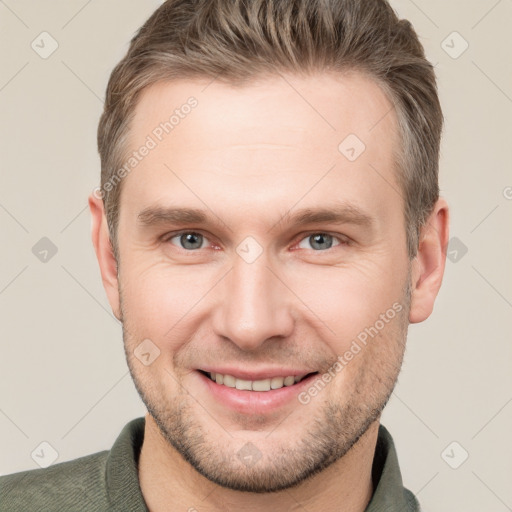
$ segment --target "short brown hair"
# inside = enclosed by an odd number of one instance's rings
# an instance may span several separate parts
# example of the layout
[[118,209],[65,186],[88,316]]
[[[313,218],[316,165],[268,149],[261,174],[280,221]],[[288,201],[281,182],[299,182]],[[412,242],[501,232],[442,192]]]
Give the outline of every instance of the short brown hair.
[[404,202],[408,254],[411,259],[416,255],[419,233],[439,196],[438,174],[439,152],[443,118],[437,92],[435,73],[410,22],[399,19],[386,0],[168,0],[151,15],[132,40],[128,52],[112,72],[107,88],[104,109],[98,128],[98,145],[101,161],[101,188],[112,244],[117,257],[117,230],[121,182],[106,188],[124,162],[130,122],[141,90],[159,81],[207,77],[234,85],[243,85],[263,75],[286,71],[300,75],[325,71],[359,71],[375,81],[395,106],[402,146],[396,156],[397,176]]

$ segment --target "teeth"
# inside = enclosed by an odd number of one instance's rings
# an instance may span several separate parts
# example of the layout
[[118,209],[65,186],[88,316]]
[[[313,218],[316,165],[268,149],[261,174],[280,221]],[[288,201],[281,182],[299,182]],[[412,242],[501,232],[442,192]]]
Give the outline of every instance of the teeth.
[[235,388],[236,382],[236,380],[233,376],[229,375],[224,375],[223,378],[223,384],[226,386],[233,388]]
[[234,376],[228,374],[224,375],[219,373],[211,372],[208,374],[212,380],[218,384],[223,385],[240,390],[264,391],[268,391],[281,388],[285,386],[291,386],[300,381],[305,377],[305,375],[295,376],[277,377],[253,381],[235,378]]
[[286,386],[290,386],[294,384],[295,383],[295,379],[294,376],[289,376],[284,379],[284,385]]
[[283,387],[284,379],[283,377],[275,377],[271,379],[271,381],[270,385],[272,389],[278,389],[282,387]]
[[236,379],[235,381],[235,385],[236,389],[243,390],[252,390],[252,385],[251,381],[239,379]]
[[252,390],[255,391],[269,391],[271,388],[271,379],[266,379],[262,380],[254,381],[252,383]]

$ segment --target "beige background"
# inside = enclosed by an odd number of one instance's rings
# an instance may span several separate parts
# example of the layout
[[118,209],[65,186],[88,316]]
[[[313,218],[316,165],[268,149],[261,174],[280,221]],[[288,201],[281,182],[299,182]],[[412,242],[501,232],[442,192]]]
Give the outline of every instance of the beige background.
[[[0,77],[1,147],[0,218],[3,244],[0,254],[0,340],[0,474],[38,467],[30,455],[46,440],[58,454],[57,463],[110,447],[125,422],[145,412],[127,371],[122,348],[121,331],[107,304],[90,240],[90,221],[85,198],[99,182],[99,161],[96,151],[95,134],[109,72],[126,50],[129,38],[160,2],[116,0],[8,0],[0,1],[1,73]],[[444,282],[433,316],[424,324],[411,326],[403,372],[382,420],[395,438],[405,484],[418,495],[426,511],[512,511],[512,348],[510,330],[512,307],[512,179],[511,168],[512,122],[512,0],[394,0],[392,6],[413,23],[437,72],[446,121],[441,162],[441,187],[452,208],[451,236],[459,239],[452,244]],[[60,45],[54,53],[44,60],[30,46],[46,30]],[[48,237],[59,251],[46,262],[40,261],[31,250],[42,237]],[[464,42],[453,33],[457,30],[470,47],[456,59]],[[460,463],[466,450],[470,456],[457,470],[448,466]],[[52,449],[43,446],[48,458]]]

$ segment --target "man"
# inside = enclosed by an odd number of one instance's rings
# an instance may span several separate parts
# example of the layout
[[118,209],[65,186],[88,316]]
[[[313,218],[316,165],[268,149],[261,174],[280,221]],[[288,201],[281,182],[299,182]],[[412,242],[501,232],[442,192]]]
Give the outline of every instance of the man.
[[403,487],[392,437],[378,421],[397,380],[405,348],[408,324],[424,321],[430,314],[443,277],[448,230],[448,206],[439,196],[438,165],[442,118],[433,71],[410,24],[397,17],[385,0],[256,0],[244,3],[234,0],[169,0],[156,11],[133,39],[127,55],[112,73],[97,137],[102,164],[101,187],[91,195],[92,237],[108,299],[123,328],[125,352],[132,377],[149,413],[127,425],[111,450],[39,470],[10,475],[1,480],[2,510],[237,511],[291,510],[361,512],[420,510],[415,496]]

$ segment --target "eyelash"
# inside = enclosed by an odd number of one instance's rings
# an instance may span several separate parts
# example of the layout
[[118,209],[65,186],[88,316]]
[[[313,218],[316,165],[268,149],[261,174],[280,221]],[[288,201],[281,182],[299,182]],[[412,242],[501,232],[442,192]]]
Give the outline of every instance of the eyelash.
[[[351,245],[351,241],[347,236],[321,231],[313,231],[306,233],[302,233],[294,242],[294,246],[299,244],[303,240],[317,234],[328,235],[339,242],[338,244],[334,245],[328,249],[323,250],[305,249],[318,253],[326,253],[339,246],[347,246]],[[200,231],[190,230],[184,230],[182,231],[176,232],[165,235],[162,242],[168,243],[174,238],[186,234],[198,234],[204,237],[205,240],[210,240],[205,234]],[[201,249],[189,250],[185,249],[176,245],[172,244],[173,245],[180,250],[189,253],[196,253]]]

